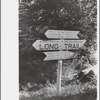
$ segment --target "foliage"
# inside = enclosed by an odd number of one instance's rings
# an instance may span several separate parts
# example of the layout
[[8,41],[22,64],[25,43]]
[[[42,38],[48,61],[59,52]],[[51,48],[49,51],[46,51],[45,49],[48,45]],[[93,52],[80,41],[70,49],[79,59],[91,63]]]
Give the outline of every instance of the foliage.
[[67,86],[62,87],[62,88],[61,92],[59,96],[57,96],[56,91],[56,84],[53,84],[50,83],[46,84],[46,87],[40,89],[40,90],[33,92],[34,91],[30,92],[25,92],[21,93],[20,91],[20,100],[67,100],[65,99],[70,100],[85,100],[83,99],[88,100],[90,100],[91,97],[91,100],[96,100],[97,96],[96,93],[97,89],[96,91],[96,86],[92,84],[92,85],[89,83],[81,84],[77,84],[79,85],[73,84],[73,85],[71,84]]
[[[23,2],[19,3],[19,72],[20,84],[27,84],[28,82],[39,83],[45,84],[48,79],[51,83],[52,82],[56,81],[56,77],[57,61],[52,61],[44,62],[43,59],[45,56],[42,52],[36,51],[32,46],[33,43],[38,39],[47,39],[44,35],[44,34],[48,29],[65,30],[77,30],[81,32],[78,35],[80,39],[85,39],[87,40],[84,47],[80,49],[79,50],[76,57],[78,58],[74,59],[79,63],[79,59],[84,55],[86,57],[91,60],[89,56],[90,54],[96,50],[96,42],[94,38],[96,37],[96,12],[97,14],[96,7],[96,0],[34,0],[34,2]],[[73,65],[75,65],[75,63],[73,59],[72,62],[74,62]],[[93,49],[93,51],[89,51],[91,50],[92,47]]]

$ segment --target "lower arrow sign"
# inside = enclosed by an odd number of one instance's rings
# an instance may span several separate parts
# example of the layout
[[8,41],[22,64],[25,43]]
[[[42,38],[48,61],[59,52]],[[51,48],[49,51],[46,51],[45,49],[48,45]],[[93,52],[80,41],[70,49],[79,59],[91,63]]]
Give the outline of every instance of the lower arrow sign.
[[75,53],[67,51],[58,51],[56,52],[44,52],[44,53],[46,56],[44,60],[55,60],[64,59],[68,59],[74,56]]

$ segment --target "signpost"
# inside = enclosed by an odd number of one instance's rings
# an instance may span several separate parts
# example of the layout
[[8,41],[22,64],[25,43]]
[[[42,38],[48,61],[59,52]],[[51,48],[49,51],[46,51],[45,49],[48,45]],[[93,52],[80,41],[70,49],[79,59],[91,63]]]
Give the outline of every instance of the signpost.
[[[71,59],[69,58],[73,57],[74,53],[73,52],[69,52],[68,50],[77,50],[84,44],[86,40],[78,40],[78,36],[76,35],[80,32],[78,31],[66,31],[62,30],[64,31],[60,30],[49,30],[44,34],[49,38],[58,39],[60,40],[36,40],[34,44],[33,43],[33,47],[37,50],[42,51],[54,51],[52,52],[44,52],[44,53],[46,56],[44,60],[44,61],[49,60],[58,60],[58,64],[57,75],[57,94],[59,95],[61,88],[61,83],[62,67],[62,60],[65,59]],[[67,50],[67,51],[63,51],[63,50]],[[66,39],[68,40],[63,40]]]
[[54,52],[44,52],[44,53],[46,56],[44,60],[44,61],[47,60],[57,60],[64,59],[68,59],[72,57],[73,57],[73,56],[75,53],[67,51],[56,51]]
[[58,60],[58,64],[57,75],[57,95],[59,95],[61,90],[61,82],[62,70],[62,60]]
[[57,39],[59,38],[63,38],[70,39],[68,38],[73,39],[78,39],[77,33],[78,35],[79,31],[68,31],[62,30],[64,31],[60,30],[47,30],[45,33],[45,34],[47,37],[48,38],[53,38]]
[[85,40],[36,40],[36,41],[33,45],[33,47],[37,50],[41,51],[46,50],[62,50],[60,49],[65,50],[75,50],[81,48],[79,47],[83,47],[82,46],[85,42]]

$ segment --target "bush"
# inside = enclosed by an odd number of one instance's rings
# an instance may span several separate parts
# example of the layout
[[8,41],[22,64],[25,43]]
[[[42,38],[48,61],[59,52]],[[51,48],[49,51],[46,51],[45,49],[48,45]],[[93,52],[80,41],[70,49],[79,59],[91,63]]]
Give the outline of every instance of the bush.
[[[72,98],[71,100],[83,100],[83,99],[78,99],[84,97],[82,96],[84,95],[88,96],[87,97],[87,99],[84,99],[85,100],[91,100],[89,99],[88,99],[89,97],[91,98],[93,97],[94,99],[95,100],[96,100],[96,93],[97,89],[96,91],[96,86],[95,84],[91,84],[90,82],[83,84],[81,84],[81,83],[77,85],[78,84],[70,84],[66,86],[63,86],[61,90],[59,97],[56,92],[56,84],[52,84],[49,82],[47,82],[44,88],[42,88],[36,91],[26,92],[22,92],[24,93],[20,92],[21,93],[22,93],[20,96],[20,100],[50,100],[50,98],[53,98],[53,100],[63,100],[58,98],[64,98],[64,100],[68,98]],[[74,96],[75,98],[73,98]],[[77,99],[75,99],[76,97]],[[67,99],[69,100],[71,99]],[[92,99],[91,99],[92,100],[94,100]]]

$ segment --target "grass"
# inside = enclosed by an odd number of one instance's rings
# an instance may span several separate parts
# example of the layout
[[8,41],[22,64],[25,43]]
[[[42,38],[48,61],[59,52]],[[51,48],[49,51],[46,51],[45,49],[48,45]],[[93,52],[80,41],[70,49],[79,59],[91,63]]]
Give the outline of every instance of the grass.
[[63,86],[61,92],[59,96],[57,96],[56,91],[56,84],[53,84],[49,83],[45,86],[47,87],[41,88],[41,89],[34,92],[32,91],[26,91],[25,93],[25,91],[20,95],[19,100],[96,100],[97,94],[96,85],[92,85],[88,82],[89,83],[81,84],[81,83],[77,85],[78,84],[70,84],[67,86]]
[[97,94],[95,89],[92,90],[85,93],[82,93],[74,95],[63,96],[48,98],[50,99],[44,99],[47,100],[96,100],[97,95],[95,94]]
[[91,82],[87,82],[83,84],[79,82],[77,85],[75,80],[72,80],[75,78],[72,76],[75,76],[75,70],[73,68],[69,67],[65,68],[67,67],[63,67],[66,69],[63,69],[64,71],[62,79],[62,85],[60,95],[58,96],[56,92],[56,84],[51,84],[50,82],[46,82],[48,83],[44,86],[34,89],[31,91],[24,91],[20,92],[19,100],[96,100],[97,98],[97,89],[96,85],[97,81],[96,82],[96,77],[93,77],[92,81]]

